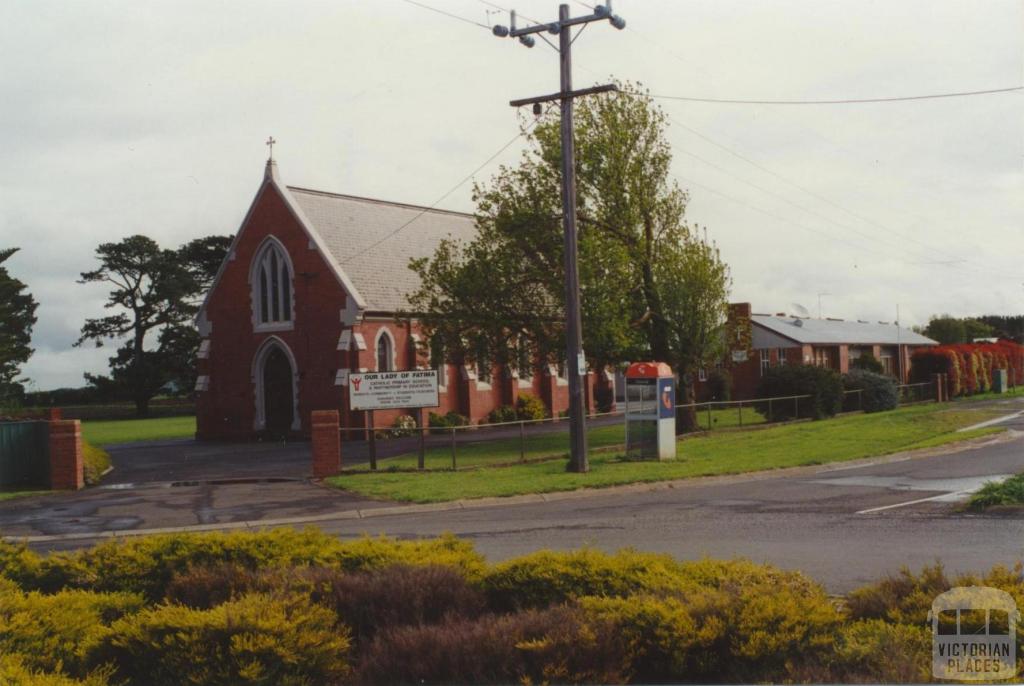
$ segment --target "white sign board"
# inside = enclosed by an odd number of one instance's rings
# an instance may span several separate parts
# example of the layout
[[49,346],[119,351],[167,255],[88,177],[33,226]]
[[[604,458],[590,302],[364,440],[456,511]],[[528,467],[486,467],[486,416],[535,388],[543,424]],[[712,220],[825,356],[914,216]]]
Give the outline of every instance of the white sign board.
[[732,353],[732,361],[735,363],[740,363],[748,361],[748,355],[746,350],[733,350]]
[[438,387],[438,375],[435,369],[412,371],[383,372],[369,373],[349,373],[348,380],[350,406],[352,410],[369,410],[435,407],[439,406]]

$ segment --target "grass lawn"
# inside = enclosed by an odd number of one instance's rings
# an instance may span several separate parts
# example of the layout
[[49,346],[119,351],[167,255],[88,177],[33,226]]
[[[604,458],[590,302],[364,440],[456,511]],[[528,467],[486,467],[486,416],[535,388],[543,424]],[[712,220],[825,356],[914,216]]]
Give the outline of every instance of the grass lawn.
[[194,416],[102,421],[82,421],[83,438],[93,444],[99,446],[142,441],[176,439],[193,437],[196,429],[196,421]]
[[16,491],[0,492],[0,501],[3,501],[21,497],[41,495],[50,493],[50,491],[44,490],[26,490],[22,491]]
[[981,489],[972,495],[965,508],[973,511],[982,511],[992,507],[1003,506],[1017,506],[1024,505],[1024,474],[1019,474],[1003,481],[986,483]]
[[[783,425],[749,432],[724,432],[680,439],[677,460],[664,462],[628,462],[616,453],[592,453],[590,474],[566,473],[563,460],[455,472],[365,472],[346,474],[326,480],[329,484],[364,495],[398,501],[427,503],[469,498],[560,491],[712,475],[729,474],[857,459],[924,447],[931,447],[1001,431],[997,426],[956,434],[958,429],[1005,413],[1005,408],[929,404],[902,408],[888,413],[850,415],[824,421]],[[495,449],[493,444],[478,447],[482,451]]]
[[[456,459],[458,468],[497,465],[516,462],[523,458],[530,460],[567,456],[568,422],[564,422],[562,431],[530,436],[528,426],[525,441],[516,438],[481,442],[472,432],[460,431],[457,435]],[[588,428],[588,444],[592,449],[623,445],[625,441],[625,431],[623,423],[619,422],[614,425]],[[424,462],[426,469],[451,469],[451,447],[446,445],[425,450]],[[716,429],[740,427],[740,415],[737,407],[729,409],[715,409],[710,414],[711,425]],[[418,459],[416,452],[379,459],[380,468],[416,468]],[[766,420],[751,407],[744,407],[742,411],[742,426],[763,424]],[[701,411],[698,415],[698,425],[705,430],[709,422],[709,412]],[[363,471],[366,467],[360,467],[357,471]],[[469,442],[476,438],[479,442]]]

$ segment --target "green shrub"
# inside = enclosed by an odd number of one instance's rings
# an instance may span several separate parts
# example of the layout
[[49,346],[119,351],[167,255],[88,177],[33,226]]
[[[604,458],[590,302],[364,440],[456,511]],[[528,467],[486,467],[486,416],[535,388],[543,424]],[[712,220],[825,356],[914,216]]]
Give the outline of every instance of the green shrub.
[[364,571],[397,564],[422,565],[426,564],[453,567],[470,581],[477,581],[483,577],[486,566],[483,556],[476,552],[472,543],[449,533],[436,538],[404,541],[383,537],[365,537],[340,544],[328,558],[328,564],[322,566],[334,566],[346,571]]
[[870,352],[862,352],[860,356],[852,360],[849,365],[851,369],[862,370],[879,374],[884,374],[884,367],[880,361]]
[[[833,416],[841,410],[843,398],[843,387],[840,375],[833,370],[822,367],[809,365],[785,365],[771,368],[764,373],[759,390],[759,397],[766,398],[797,396],[811,396],[807,398],[800,398],[798,402],[777,402],[773,404],[771,420],[779,421],[797,417],[802,418],[821,419]],[[794,412],[798,405],[799,413]]]
[[416,419],[410,415],[404,414],[398,416],[392,424],[390,429],[379,431],[377,437],[382,439],[405,437],[413,435],[416,431]]
[[381,633],[361,656],[355,682],[367,684],[460,684],[623,683],[628,679],[622,668],[624,659],[621,643],[610,631],[595,630],[582,622],[578,610],[565,606],[539,610],[526,610],[507,615],[489,615],[476,619],[453,619],[438,625],[409,625]]
[[931,681],[931,662],[932,638],[930,630],[925,625],[901,624],[891,624],[878,619],[857,621],[843,627],[838,639],[835,654],[832,660],[831,674],[817,681],[855,681],[882,683],[923,683]]
[[543,419],[547,417],[547,409],[542,400],[534,395],[527,393],[520,393],[517,399],[516,406],[517,417],[522,420],[530,421]]
[[7,686],[107,686],[106,672],[101,670],[88,676],[83,680],[73,679],[60,673],[48,672],[32,669],[26,665],[25,656],[14,654],[0,654],[0,684]]
[[598,413],[609,413],[613,410],[615,403],[615,398],[614,387],[610,384],[605,384],[597,384],[594,390],[595,402]]
[[84,481],[87,486],[95,485],[99,483],[104,472],[111,467],[111,459],[109,453],[84,440],[82,441],[83,457],[83,463]]
[[731,400],[732,378],[729,372],[723,369],[714,369],[707,378],[707,386],[708,396],[710,400],[723,402]]
[[613,626],[613,632],[627,647],[629,673],[639,682],[718,681],[790,681],[803,664],[813,664],[827,657],[833,647],[841,617],[822,589],[798,579],[796,585],[779,585],[726,578],[715,588],[696,588],[673,595],[582,598],[580,603],[588,618]]
[[492,609],[500,611],[523,608],[541,608],[589,595],[624,596],[644,591],[676,591],[686,587],[688,581],[682,576],[679,563],[669,556],[624,550],[612,555],[591,549],[568,552],[540,551],[501,563],[488,570],[482,581]]
[[37,592],[23,593],[9,581],[2,581],[0,588],[0,654],[19,654],[26,669],[50,672],[65,672],[75,676],[85,676],[88,671],[83,667],[81,659],[84,646],[108,625],[126,615],[139,611],[144,604],[140,596],[116,592],[112,594],[75,590],[63,590],[52,595],[44,595]]
[[428,424],[432,433],[447,433],[447,430],[453,427],[469,426],[469,418],[454,411],[450,411],[443,415],[432,412],[429,413],[428,420]]
[[925,625],[934,598],[952,587],[941,564],[925,567],[916,575],[906,568],[875,583],[855,590],[847,595],[846,602],[849,615],[853,620],[870,619],[882,619],[886,622]]
[[166,600],[196,609],[208,609],[252,592],[275,594],[285,593],[307,595],[315,602],[333,609],[352,630],[356,644],[362,643],[381,629],[413,624],[434,624],[447,617],[475,618],[484,612],[486,605],[483,593],[468,581],[457,568],[427,564],[395,564],[354,573],[326,567],[277,568],[254,571],[232,565],[195,568],[176,576],[167,587]]
[[503,405],[494,409],[488,414],[487,421],[489,423],[498,423],[513,422],[517,420],[518,418],[516,407],[509,405]]
[[[899,393],[896,379],[879,373],[856,369],[843,376],[843,385],[846,390],[859,390],[860,394],[852,394],[847,400],[845,410],[861,409],[866,413],[871,413],[896,409],[899,404]],[[854,396],[860,395],[859,399]]]
[[261,594],[249,594],[207,610],[197,610],[177,605],[162,605],[119,620],[87,650],[86,659],[93,664],[112,664],[116,668],[115,677],[131,684],[172,685],[187,683],[208,685],[337,683],[348,674],[349,635],[329,609],[319,606],[300,596],[273,597]]
[[455,566],[468,578],[480,578],[484,565],[483,558],[473,550],[472,544],[450,535],[428,540],[400,541],[383,537],[362,539],[346,542],[313,528],[298,531],[288,528],[256,532],[161,534],[100,543],[92,548],[68,553],[55,553],[40,559],[18,547],[0,544],[0,564],[10,564],[13,574],[5,573],[25,588],[52,591],[67,587],[106,591],[136,591],[152,601],[164,597],[165,589],[175,575],[196,567],[234,564],[247,569],[308,565],[335,567],[351,571],[369,569],[397,563],[425,563]]
[[448,566],[399,564],[359,573],[347,573],[320,567],[299,572],[300,580],[311,587],[311,598],[333,610],[352,629],[355,642],[360,645],[381,631],[408,625],[424,626],[455,618],[470,619],[481,616],[486,608],[485,596],[479,589],[469,583],[458,570]]
[[1024,504],[1024,474],[1019,474],[1002,481],[993,481],[985,483],[981,488],[971,496],[968,502],[968,509],[979,511],[992,507]]

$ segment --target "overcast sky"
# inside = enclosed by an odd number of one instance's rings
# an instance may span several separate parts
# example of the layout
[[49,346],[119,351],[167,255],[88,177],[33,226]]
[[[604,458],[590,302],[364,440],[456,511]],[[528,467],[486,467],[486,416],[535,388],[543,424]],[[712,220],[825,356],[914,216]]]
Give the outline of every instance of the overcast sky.
[[[103,314],[104,290],[74,283],[79,272],[93,268],[96,244],[143,232],[169,248],[203,235],[234,233],[259,183],[271,133],[283,180],[289,184],[429,206],[515,136],[518,121],[507,100],[558,90],[557,53],[542,43],[529,50],[473,24],[508,23],[480,0],[421,0],[470,21],[460,21],[399,0],[131,2],[7,0],[0,29],[0,245],[23,248],[7,265],[40,301],[32,359],[25,368],[34,389],[82,385],[83,371],[102,372],[113,349],[72,349],[84,318]],[[880,104],[777,106],[658,101],[671,118],[676,178],[691,193],[688,220],[706,226],[733,270],[733,301],[750,301],[755,312],[793,311],[796,302],[817,315],[819,292],[824,316],[893,321],[898,303],[905,325],[924,323],[931,314],[1024,313],[1024,91],[996,95]],[[629,24],[621,33],[605,23],[591,25],[574,45],[575,82],[578,88],[614,77],[642,82],[656,94],[704,98],[774,100],[874,98],[1012,87],[1024,84],[1024,13],[1021,0],[835,1],[617,0],[614,8]],[[520,15],[547,21],[557,18],[557,2],[516,0]],[[471,212],[469,182],[438,205]],[[518,157],[518,142],[477,175],[479,180]]]

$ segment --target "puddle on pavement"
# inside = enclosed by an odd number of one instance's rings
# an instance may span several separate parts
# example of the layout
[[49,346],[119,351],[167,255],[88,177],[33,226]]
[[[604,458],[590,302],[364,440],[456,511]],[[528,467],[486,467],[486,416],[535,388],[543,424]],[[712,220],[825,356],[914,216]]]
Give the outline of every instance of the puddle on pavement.
[[118,483],[99,486],[98,489],[111,490],[127,490],[143,488],[160,488],[191,487],[213,485],[256,484],[306,482],[304,478],[278,477],[267,477],[263,478],[242,478],[199,480],[189,480],[166,482]]
[[994,474],[990,475],[942,479],[917,479],[904,476],[852,476],[815,480],[811,483],[841,486],[862,486],[904,491],[921,491],[959,493],[970,493],[979,489],[986,483],[992,481],[999,481],[1009,478],[1012,474]]

